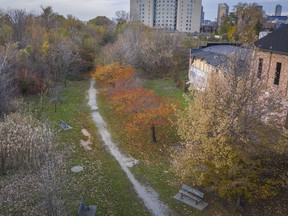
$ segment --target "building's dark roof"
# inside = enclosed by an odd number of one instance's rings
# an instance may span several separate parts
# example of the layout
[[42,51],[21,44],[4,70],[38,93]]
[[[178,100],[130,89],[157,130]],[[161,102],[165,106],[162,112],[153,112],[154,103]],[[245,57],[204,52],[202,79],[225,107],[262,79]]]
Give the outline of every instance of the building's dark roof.
[[247,50],[237,46],[229,45],[214,45],[216,46],[211,46],[196,50],[191,50],[192,52],[191,54],[196,58],[203,60],[205,60],[208,64],[216,67],[220,67],[224,64],[225,64],[228,58],[228,56],[232,56],[234,54],[238,55],[241,59],[244,59],[247,55]]
[[260,39],[254,43],[256,47],[257,47],[265,51],[274,52],[279,53],[288,54],[288,25],[283,25],[283,26],[277,29],[271,33]]
[[213,66],[218,67],[220,66],[226,61],[227,57],[225,55],[221,54],[214,53],[209,51],[200,50],[196,50],[198,51],[193,52],[193,56],[199,59],[204,60],[209,64]]

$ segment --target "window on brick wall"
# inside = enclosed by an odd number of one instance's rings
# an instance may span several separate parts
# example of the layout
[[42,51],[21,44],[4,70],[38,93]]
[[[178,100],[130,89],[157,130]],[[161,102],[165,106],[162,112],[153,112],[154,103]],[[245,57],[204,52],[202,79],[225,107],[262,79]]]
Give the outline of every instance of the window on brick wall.
[[274,81],[274,85],[279,85],[280,80],[280,76],[281,72],[282,63],[277,62],[276,67],[276,71]]
[[257,78],[261,79],[262,75],[263,65],[263,59],[261,58],[259,58],[258,69]]

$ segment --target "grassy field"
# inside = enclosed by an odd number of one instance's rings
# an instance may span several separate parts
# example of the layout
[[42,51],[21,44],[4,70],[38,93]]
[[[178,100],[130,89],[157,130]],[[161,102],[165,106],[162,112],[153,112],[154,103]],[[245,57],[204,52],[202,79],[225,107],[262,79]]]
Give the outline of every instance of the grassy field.
[[[103,146],[98,134],[97,129],[91,119],[86,96],[90,81],[85,79],[85,81],[71,82],[68,87],[61,94],[61,101],[57,108],[57,113],[54,112],[54,105],[49,102],[49,98],[30,98],[32,110],[38,117],[44,117],[54,123],[55,129],[59,131],[57,137],[59,144],[57,150],[63,157],[63,164],[59,170],[57,179],[61,179],[58,184],[57,197],[61,199],[65,215],[76,215],[79,206],[80,198],[83,197],[86,203],[97,204],[97,215],[149,215],[149,213],[135,192],[132,185],[129,181],[117,162]],[[25,181],[28,175],[31,178],[38,173],[22,172],[17,175],[17,181],[15,174],[10,176],[1,177],[0,196],[11,184],[18,185],[14,190],[22,190],[9,193],[9,197],[5,198],[11,201],[4,206],[0,206],[0,215],[42,215],[40,204],[42,195],[39,191],[34,181]],[[81,131],[85,127],[93,137],[92,151],[85,151],[80,144],[80,139],[86,140]],[[74,128],[67,131],[61,130],[58,124],[60,118]],[[78,165],[83,166],[84,170],[79,173],[72,173],[71,168]],[[21,185],[14,183],[22,179]],[[29,190],[29,195],[25,189]],[[27,199],[27,196],[32,198]]]
[[159,80],[146,80],[144,83],[144,87],[153,90],[159,96],[168,98],[174,100],[177,104],[178,102],[181,108],[182,108],[186,107],[185,94],[186,96],[190,94],[190,92],[188,92],[184,93],[184,89],[181,89],[177,87],[175,81],[170,79],[161,79]]
[[[115,114],[113,104],[109,102],[104,95],[100,95],[98,98],[99,111],[105,120],[112,135],[113,139],[119,146],[121,150],[139,161],[139,164],[135,166],[131,169],[136,178],[141,182],[154,188],[159,193],[159,198],[169,206],[176,215],[238,215],[234,211],[232,205],[223,205],[220,200],[216,201],[213,194],[205,193],[205,201],[209,202],[209,206],[205,211],[201,212],[181,203],[173,198],[180,188],[183,182],[174,172],[171,166],[171,151],[179,141],[174,127],[170,125],[156,128],[158,140],[157,143],[153,143],[150,137],[150,128],[136,131],[130,132],[125,129],[125,124],[128,120],[125,114]],[[182,97],[182,92],[175,88],[170,88],[174,82],[165,80],[163,81],[158,80],[156,81],[150,81],[145,83],[145,86],[155,90],[157,94],[167,97],[175,99],[178,97]],[[165,91],[166,87],[169,87],[169,91]]]
[[154,90],[157,95],[170,98],[179,100],[179,99],[183,98],[183,90],[177,88],[175,83],[173,80],[167,79],[169,80],[146,80],[144,84],[144,87],[147,88]]
[[[97,205],[97,215],[151,215],[138,197],[131,184],[117,162],[109,153],[100,139],[96,128],[91,119],[91,111],[87,105],[87,93],[90,83],[88,79],[83,81],[71,82],[61,93],[61,101],[57,107],[57,112],[54,111],[54,104],[49,102],[49,97],[29,98],[30,106],[35,115],[51,122],[57,132],[57,152],[63,156],[63,163],[59,169],[57,176],[58,181],[55,191],[57,198],[61,200],[61,207],[65,210],[63,215],[76,215],[79,205],[80,198],[83,197],[86,203]],[[105,96],[100,94],[98,98],[99,111],[107,123],[108,128],[112,135],[114,142],[118,144],[121,150],[139,161],[139,164],[131,169],[137,180],[154,188],[159,193],[159,198],[171,208],[175,215],[193,215],[198,216],[223,215],[232,216],[241,214],[235,210],[234,203],[229,202],[219,199],[215,193],[200,188],[205,194],[204,200],[210,204],[202,213],[172,198],[180,188],[183,181],[173,172],[171,154],[179,141],[174,127],[170,125],[157,128],[158,143],[153,143],[150,136],[150,129],[143,129],[131,133],[124,128],[128,116],[116,114],[113,105]],[[40,183],[34,180],[38,174],[37,172],[29,172],[25,170],[14,174],[0,177],[0,203],[1,197],[5,197],[5,205],[0,205],[0,215],[43,215],[41,208],[44,193]],[[170,98],[182,100],[182,92],[176,88],[173,82],[168,80],[155,80],[144,83],[146,87],[155,90],[157,94]],[[85,151],[80,144],[80,139],[86,140],[81,131],[85,127],[93,137],[92,151]],[[59,128],[59,118],[74,128],[65,132]],[[80,165],[85,169],[79,173],[71,173],[71,167]]]

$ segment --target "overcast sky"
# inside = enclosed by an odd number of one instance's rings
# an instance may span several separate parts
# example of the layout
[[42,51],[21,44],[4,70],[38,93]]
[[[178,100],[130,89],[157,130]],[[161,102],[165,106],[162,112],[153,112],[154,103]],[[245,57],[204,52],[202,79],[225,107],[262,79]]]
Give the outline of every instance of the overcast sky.
[[[116,10],[122,10],[129,11],[130,0],[48,0],[0,0],[0,6],[2,9],[13,8],[19,8],[24,9],[24,8],[28,11],[33,11],[40,14],[40,6],[52,6],[54,11],[62,15],[72,14],[73,15],[81,20],[86,21],[93,18],[97,16],[106,16],[110,18],[114,17]],[[217,4],[225,2],[229,5],[231,10],[239,1],[235,0],[202,0],[204,8],[205,14],[205,19],[215,20],[214,19],[217,15]],[[241,0],[241,2],[245,2],[250,3],[255,2],[263,6],[267,14],[271,14],[274,13],[276,3],[277,4],[282,4],[282,11],[284,15],[288,15],[288,0]]]

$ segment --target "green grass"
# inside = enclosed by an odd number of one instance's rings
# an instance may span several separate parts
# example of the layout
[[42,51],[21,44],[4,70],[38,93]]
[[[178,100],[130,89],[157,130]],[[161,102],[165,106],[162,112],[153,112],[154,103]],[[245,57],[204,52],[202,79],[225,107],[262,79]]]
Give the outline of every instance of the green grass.
[[[49,97],[39,97],[29,98],[32,109],[36,116],[47,119],[52,122],[57,132],[57,139],[58,143],[57,152],[63,156],[63,165],[59,171],[59,191],[57,191],[58,197],[60,197],[68,215],[76,215],[79,206],[80,198],[83,197],[85,202],[89,204],[97,204],[97,215],[150,215],[142,201],[138,197],[126,175],[118,163],[105,148],[98,134],[97,129],[91,119],[91,113],[90,109],[87,105],[87,100],[86,96],[90,83],[88,79],[83,81],[71,82],[67,88],[65,88],[61,94],[61,103],[58,105],[56,114],[54,111],[54,105],[49,102]],[[25,212],[23,208],[20,212],[14,206],[22,206],[19,202],[23,203],[26,198],[27,194],[22,194],[23,198],[15,199],[13,197],[9,205],[5,207],[5,211],[11,210],[8,215],[30,215],[36,208],[40,201],[35,198],[34,202],[25,202]],[[80,139],[87,140],[80,131],[84,128],[87,129],[93,137],[92,151],[85,151],[80,144]],[[60,129],[59,124],[59,119],[64,121],[74,128],[66,131]],[[71,168],[77,165],[83,166],[84,171],[77,173],[72,173]],[[5,181],[1,182],[0,189],[11,183],[12,176],[5,177]],[[27,188],[36,187],[32,183],[21,185],[21,188]],[[29,196],[38,197],[39,194],[29,194]],[[41,215],[41,212],[36,212],[34,215]],[[26,174],[17,178],[25,178]]]
[[183,97],[183,90],[180,89],[176,87],[176,83],[172,80],[146,80],[144,84],[144,87],[147,88],[154,90],[157,95],[174,99],[181,100]]
[[[52,105],[48,116],[55,121],[59,119],[63,120],[74,128],[68,131],[62,131],[60,137],[64,145],[71,145],[73,150],[68,154],[66,154],[67,164],[66,168],[68,176],[71,180],[70,184],[66,185],[66,189],[76,188],[80,188],[80,194],[74,198],[76,204],[82,195],[86,202],[97,204],[97,215],[147,215],[148,213],[142,202],[133,189],[133,187],[117,162],[103,146],[98,134],[97,129],[91,119],[90,110],[87,106],[87,102],[86,95],[90,82],[87,80],[82,82],[73,82],[69,89],[64,89],[62,96],[64,101],[59,105],[57,113],[53,112]],[[81,131],[83,128],[87,129],[94,138],[93,145],[93,150],[90,152],[85,152],[79,143],[81,138],[84,139]],[[85,172],[76,174],[69,171],[74,165],[82,165]],[[73,207],[77,210],[78,204]],[[64,150],[66,146],[62,146]],[[71,201],[69,205],[71,206]]]
[[187,102],[185,100],[185,94],[186,96],[190,94],[190,92],[184,93],[184,90],[177,87],[175,81],[170,79],[161,79],[159,80],[146,80],[144,83],[144,87],[153,90],[156,94],[156,95],[174,100],[176,104],[179,103],[179,108],[184,108],[187,106]]
[[[89,80],[70,82],[61,94],[61,101],[57,107],[57,113],[54,112],[54,105],[50,103],[48,96],[26,98],[32,110],[37,117],[50,120],[57,131],[57,152],[63,156],[63,165],[59,171],[59,183],[57,193],[61,199],[67,215],[76,215],[79,205],[80,198],[83,197],[86,203],[97,205],[97,215],[151,215],[148,211],[134,190],[132,185],[118,163],[110,154],[104,146],[100,138],[96,127],[91,119],[91,111],[87,104],[87,91],[90,84]],[[239,215],[234,208],[234,203],[224,202],[213,193],[204,190],[205,194],[204,200],[210,204],[202,213],[172,198],[179,190],[183,182],[175,173],[171,165],[171,152],[179,141],[174,128],[170,126],[157,127],[158,143],[152,143],[150,136],[150,129],[144,129],[130,133],[124,128],[128,116],[115,114],[113,106],[105,96],[100,94],[98,98],[99,111],[107,123],[108,129],[112,134],[113,139],[122,151],[139,160],[139,164],[130,169],[139,181],[154,188],[162,201],[168,205],[176,215],[198,215],[202,216],[219,215]],[[38,191],[31,193],[31,189],[37,187],[34,181],[24,179],[31,174],[25,172],[20,172],[10,176],[0,177],[0,197],[10,200],[6,206],[0,206],[0,214],[9,215],[42,215],[38,209],[41,195]],[[175,84],[170,80],[145,81],[145,87],[155,90],[158,95],[169,98],[183,100],[181,89],[173,88]],[[87,129],[93,137],[92,151],[85,151],[80,145],[80,139],[86,140],[81,132],[83,128]],[[21,195],[7,197],[1,190],[11,183],[14,191],[18,190]],[[63,120],[74,128],[65,132],[59,126],[59,119]],[[77,165],[82,165],[85,171],[78,173],[71,172],[71,168]],[[23,179],[22,184],[16,182]]]
[[231,206],[223,206],[219,201],[215,201],[214,195],[205,193],[206,198],[205,199],[209,204],[208,208],[202,212],[194,209],[172,198],[181,187],[182,181],[174,172],[171,166],[171,159],[170,154],[173,147],[179,141],[175,133],[175,129],[170,126],[164,126],[161,128],[157,128],[158,143],[152,143],[150,136],[150,129],[144,129],[130,133],[125,130],[125,123],[128,118],[124,115],[114,113],[113,104],[106,99],[104,95],[100,95],[98,98],[99,111],[105,120],[115,142],[119,145],[120,149],[139,161],[138,165],[134,166],[131,170],[137,179],[144,184],[150,186],[158,192],[160,199],[169,206],[176,215],[235,215]]

